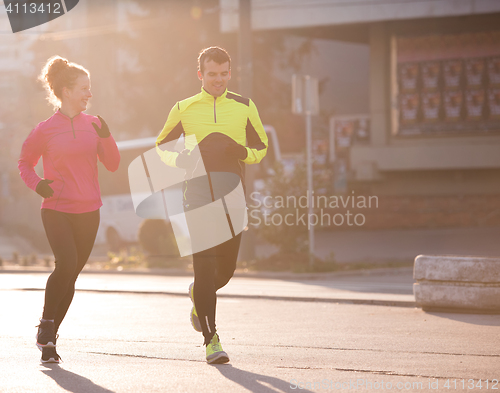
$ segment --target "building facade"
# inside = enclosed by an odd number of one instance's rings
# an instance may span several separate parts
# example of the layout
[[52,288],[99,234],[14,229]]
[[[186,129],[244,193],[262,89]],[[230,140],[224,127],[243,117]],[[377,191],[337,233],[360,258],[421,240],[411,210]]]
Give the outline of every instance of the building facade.
[[[488,0],[394,1],[379,0],[361,1],[322,0],[305,2],[297,1],[276,2],[253,0],[252,21],[254,30],[285,30],[305,36],[368,44],[370,48],[369,131],[363,128],[363,134],[356,135],[356,125],[334,121],[332,134],[335,139],[343,138],[343,148],[332,165],[344,172],[347,179],[347,187],[341,191],[347,193],[377,195],[380,202],[378,208],[363,212],[367,217],[365,228],[415,228],[500,225],[500,2]],[[221,0],[221,29],[227,33],[238,29],[238,1]]]

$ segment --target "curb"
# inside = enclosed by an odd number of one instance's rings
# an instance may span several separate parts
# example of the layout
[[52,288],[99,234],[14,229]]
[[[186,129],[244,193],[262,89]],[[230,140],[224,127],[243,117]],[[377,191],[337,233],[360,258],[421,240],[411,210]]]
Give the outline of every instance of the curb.
[[[417,308],[416,302],[412,301],[386,300],[356,299],[334,298],[302,297],[279,296],[261,295],[220,294],[218,294],[217,298],[238,299],[254,299],[297,302],[315,302],[322,303],[345,304],[370,305],[412,308]],[[161,295],[182,297],[186,297],[185,293],[162,291],[140,291],[132,290],[128,291],[122,290],[110,290],[88,289],[76,289],[77,292],[98,293],[125,294],[157,295]],[[19,291],[45,291],[41,288],[24,288],[22,289],[13,289]]]

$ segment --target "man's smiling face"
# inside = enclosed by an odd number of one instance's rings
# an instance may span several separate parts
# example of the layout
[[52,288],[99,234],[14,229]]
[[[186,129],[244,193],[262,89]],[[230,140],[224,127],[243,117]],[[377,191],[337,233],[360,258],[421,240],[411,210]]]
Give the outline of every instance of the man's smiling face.
[[215,97],[221,96],[225,91],[227,87],[229,81],[231,77],[231,72],[229,66],[229,62],[219,64],[211,60],[204,62],[203,73],[199,70],[198,72],[198,76],[202,83],[203,88],[210,94]]

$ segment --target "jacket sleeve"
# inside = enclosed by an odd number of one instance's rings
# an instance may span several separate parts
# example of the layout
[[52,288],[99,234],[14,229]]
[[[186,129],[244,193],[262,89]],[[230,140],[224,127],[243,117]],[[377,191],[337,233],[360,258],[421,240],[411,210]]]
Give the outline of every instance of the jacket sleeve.
[[20,158],[18,161],[18,168],[22,179],[29,188],[35,191],[38,184],[42,179],[37,174],[34,169],[43,153],[45,149],[45,145],[43,136],[39,129],[35,128],[23,143]]
[[109,171],[114,172],[118,169],[120,161],[120,154],[118,148],[112,134],[106,138],[99,138],[98,148],[97,152],[99,159]]
[[184,133],[184,131],[181,120],[179,102],[171,109],[166,122],[163,129],[159,135],[156,141],[156,149],[162,161],[169,166],[173,167],[177,167],[175,163],[179,153],[171,149],[165,149],[160,148],[160,145],[176,140]]
[[243,162],[247,164],[255,164],[260,162],[267,152],[268,144],[268,139],[256,107],[251,99],[249,102],[249,115],[247,121],[246,131],[247,143],[247,158]]

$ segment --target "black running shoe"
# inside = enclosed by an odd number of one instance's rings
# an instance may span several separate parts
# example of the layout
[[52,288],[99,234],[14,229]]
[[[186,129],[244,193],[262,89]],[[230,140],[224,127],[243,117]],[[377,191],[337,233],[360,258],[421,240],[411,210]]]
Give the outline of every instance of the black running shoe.
[[36,343],[37,347],[41,350],[49,347],[56,348],[56,339],[55,326],[53,321],[40,321],[40,325],[38,325],[38,331],[36,335]]
[[56,348],[54,347],[46,347],[42,349],[42,352],[41,363],[58,363],[62,360],[58,354],[57,355]]

